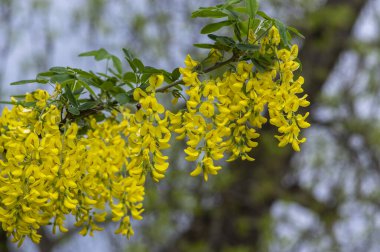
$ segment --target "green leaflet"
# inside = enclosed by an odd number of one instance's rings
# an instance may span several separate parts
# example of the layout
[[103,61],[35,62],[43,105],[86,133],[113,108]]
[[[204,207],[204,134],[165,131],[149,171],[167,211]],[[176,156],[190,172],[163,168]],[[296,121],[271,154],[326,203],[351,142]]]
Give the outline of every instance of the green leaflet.
[[255,18],[257,12],[259,7],[259,4],[257,0],[246,0],[246,7],[249,15],[251,19]]
[[227,20],[225,21],[218,22],[216,23],[212,23],[205,26],[201,29],[201,34],[208,34],[218,30],[222,28],[223,27],[231,25],[235,23],[236,22],[231,20]]

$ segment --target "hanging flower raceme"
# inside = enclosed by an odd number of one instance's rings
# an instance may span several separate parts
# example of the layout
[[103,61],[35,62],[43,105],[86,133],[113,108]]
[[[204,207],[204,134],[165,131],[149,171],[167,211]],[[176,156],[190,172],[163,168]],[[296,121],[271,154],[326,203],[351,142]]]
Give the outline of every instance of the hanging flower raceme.
[[146,90],[151,92],[144,92],[139,88],[135,89],[133,95],[135,100],[138,101],[141,106],[137,112],[129,118],[134,130],[129,136],[130,140],[128,140],[133,142],[133,146],[130,157],[131,161],[128,167],[129,170],[133,171],[132,173],[139,177],[144,176],[149,172],[152,176],[153,180],[157,182],[162,179],[169,165],[167,156],[163,155],[162,150],[169,148],[170,146],[169,142],[171,138],[171,134],[168,128],[168,122],[163,105],[158,102],[155,96],[155,91],[157,87],[161,85],[164,78],[162,75],[153,75],[149,80],[149,85]]
[[280,39],[279,31],[274,26],[259,45],[261,54],[272,55],[277,59],[273,67],[264,71],[258,70],[254,64],[243,61],[238,62],[235,67],[225,72],[221,78],[199,80],[196,68],[199,64],[188,55],[185,60],[185,67],[180,69],[184,83],[189,88],[185,91],[188,96],[186,103],[186,110],[175,115],[171,114],[172,120],[176,122],[173,126],[175,132],[180,135],[176,139],[186,139],[187,148],[183,151],[187,154],[186,160],[196,162],[196,169],[191,173],[192,177],[202,173],[206,181],[209,174],[216,175],[221,166],[214,166],[214,161],[228,156],[227,161],[232,161],[238,158],[245,160],[253,161],[250,152],[259,144],[256,140],[259,136],[258,130],[270,119],[270,123],[278,127],[279,135],[274,136],[279,140],[280,148],[290,143],[295,151],[300,151],[299,144],[305,142],[306,138],[299,138],[300,128],[306,128],[311,125],[305,121],[309,113],[302,115],[296,113],[300,107],[306,107],[310,104],[306,99],[307,95],[297,96],[303,92],[302,86],[304,82],[301,76],[294,80],[294,73],[300,65],[296,61],[298,50],[297,45],[293,45],[291,50],[279,49]]
[[0,219],[3,229],[13,236],[14,241],[22,243],[25,237],[29,236],[34,242],[39,242],[41,237],[37,232],[40,226],[53,222],[53,234],[57,228],[62,232],[68,231],[64,224],[65,219],[68,214],[75,216],[76,221],[75,225],[82,228],[81,235],[104,229],[97,225],[110,217],[114,221],[120,221],[120,227],[116,232],[128,236],[133,234],[130,223],[131,218],[138,220],[142,219],[142,203],[144,196],[144,188],[140,177],[136,177],[133,172],[125,170],[129,163],[130,156],[128,151],[130,145],[124,136],[130,134],[129,125],[127,121],[118,122],[114,115],[97,124],[94,118],[88,118],[88,132],[84,135],[79,135],[80,126],[74,122],[68,122],[61,126],[61,113],[54,104],[47,105],[48,95],[46,91],[38,90],[26,96],[29,102],[36,102],[37,106],[33,108],[27,108],[21,105],[16,105],[10,110],[5,108],[0,119]]

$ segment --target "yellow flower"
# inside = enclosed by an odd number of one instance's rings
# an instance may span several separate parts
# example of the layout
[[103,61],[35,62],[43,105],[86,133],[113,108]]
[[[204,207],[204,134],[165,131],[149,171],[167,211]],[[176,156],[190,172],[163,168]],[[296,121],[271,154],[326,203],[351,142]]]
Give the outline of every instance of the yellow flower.
[[157,75],[154,75],[150,76],[149,81],[149,85],[146,89],[146,91],[150,92],[153,91],[153,92],[160,86],[161,86],[164,80],[164,76],[161,74]]
[[190,70],[194,69],[199,63],[191,58],[192,57],[188,54],[186,57],[185,62],[186,68]]
[[200,113],[202,113],[205,117],[209,118],[213,116],[214,114],[214,105],[210,102],[203,102],[200,107],[199,109]]
[[219,50],[212,48],[209,53],[208,58],[210,62],[215,63],[221,60],[223,57],[222,53]]

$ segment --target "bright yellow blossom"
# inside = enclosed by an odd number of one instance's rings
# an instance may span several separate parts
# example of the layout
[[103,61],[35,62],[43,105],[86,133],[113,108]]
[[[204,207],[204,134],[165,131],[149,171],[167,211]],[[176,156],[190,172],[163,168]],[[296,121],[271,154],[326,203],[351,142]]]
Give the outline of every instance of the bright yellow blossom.
[[[128,165],[130,155],[127,147],[131,144],[119,133],[130,134],[127,122],[119,123],[113,116],[98,124],[93,118],[89,120],[89,130],[86,135],[78,135],[79,127],[75,122],[69,122],[60,128],[61,119],[59,110],[53,105],[48,105],[48,95],[46,91],[38,90],[33,93],[33,97],[27,96],[29,100],[41,102],[37,104],[37,108],[27,108],[17,104],[10,110],[4,109],[0,119],[0,221],[4,230],[13,236],[14,241],[21,243],[27,235],[35,242],[39,242],[41,237],[37,232],[41,225],[47,225],[51,220],[54,233],[58,229],[62,232],[67,232],[64,222],[68,213],[76,216],[76,226],[82,226],[81,235],[102,230],[96,223],[104,222],[108,213],[104,211],[106,205],[110,206],[112,215],[116,214],[121,218],[112,218],[116,221],[121,221],[121,227],[127,228],[120,233],[130,236],[133,232],[130,225],[124,225],[127,218],[141,219],[144,188],[140,178],[121,170]],[[158,133],[163,142],[167,141],[167,131],[163,130]],[[114,199],[123,203],[121,209],[113,204]],[[163,156],[158,156],[157,163],[162,162]],[[129,112],[125,110],[126,118]],[[96,209],[103,211],[99,213]]]
[[[185,152],[187,161],[197,161],[196,169],[191,172],[192,177],[202,173],[206,181],[209,174],[214,175],[222,167],[214,165],[214,161],[224,158],[229,152],[228,162],[239,158],[252,161],[251,152],[258,144],[256,140],[259,136],[258,130],[270,119],[270,123],[278,127],[279,135],[275,136],[279,141],[279,146],[291,145],[295,151],[300,151],[300,144],[307,140],[299,137],[301,128],[306,128],[311,125],[305,121],[308,114],[303,116],[297,113],[298,109],[309,105],[305,95],[301,97],[297,96],[303,92],[302,85],[304,81],[301,76],[295,81],[293,72],[299,68],[299,63],[295,61],[298,54],[298,48],[295,44],[290,50],[284,49],[276,50],[280,43],[280,36],[277,28],[272,27],[267,36],[262,39],[260,51],[263,54],[274,54],[278,59],[273,68],[266,71],[255,71],[254,65],[244,61],[238,62],[235,69],[225,72],[222,78],[199,80],[195,68],[198,64],[188,55],[185,60],[185,68],[180,68],[188,97],[186,101],[186,111],[169,115],[173,123],[171,127],[178,135],[177,139],[187,138]],[[266,107],[269,111],[269,118],[264,116]],[[250,33],[251,43],[255,40]]]
[[[10,109],[5,108],[0,117],[0,220],[3,229],[20,245],[27,236],[38,244],[42,236],[37,232],[42,226],[51,225],[53,231],[68,232],[65,222],[68,215],[75,216],[75,226],[79,227],[81,235],[93,235],[94,231],[101,231],[100,223],[110,220],[119,223],[115,233],[129,237],[134,234],[131,221],[142,219],[146,180],[150,178],[157,183],[164,178],[169,168],[169,158],[164,152],[171,146],[172,134],[176,134],[176,140],[184,140],[186,144],[184,151],[186,160],[195,164],[190,176],[202,175],[207,182],[210,175],[216,175],[221,169],[220,160],[231,161],[238,159],[253,161],[253,149],[257,147],[260,129],[268,122],[278,128],[278,133],[275,137],[280,148],[290,144],[295,151],[300,151],[300,145],[307,140],[301,136],[301,129],[311,126],[306,120],[310,113],[300,114],[299,110],[311,104],[303,93],[304,77],[295,77],[300,65],[297,59],[299,46],[293,45],[290,49],[281,47],[281,37],[277,28],[272,27],[265,36],[257,41],[253,30],[249,30],[248,43],[258,46],[258,55],[273,59],[273,64],[265,68],[246,61],[242,54],[237,62],[222,62],[223,54],[215,49],[210,50],[208,61],[227,68],[222,75],[206,77],[204,74],[214,69],[202,69],[205,62],[199,63],[187,55],[183,67],[178,69],[182,77],[173,84],[157,90],[169,75],[153,74],[147,80],[142,73],[142,83],[130,91],[137,106],[135,110],[113,105],[119,102],[104,102],[101,94],[99,98],[105,108],[100,109],[105,118],[90,116],[82,118],[72,117],[65,105],[71,100],[64,96],[64,103],[57,102],[62,96],[62,85],[56,82],[56,88],[52,95],[41,89],[25,95],[24,101],[11,100],[16,104]],[[176,113],[166,110],[156,93],[174,87],[177,83],[184,84],[183,94],[176,90],[172,92],[176,103],[179,97],[185,97],[184,108]],[[80,109],[80,117],[85,114]]]

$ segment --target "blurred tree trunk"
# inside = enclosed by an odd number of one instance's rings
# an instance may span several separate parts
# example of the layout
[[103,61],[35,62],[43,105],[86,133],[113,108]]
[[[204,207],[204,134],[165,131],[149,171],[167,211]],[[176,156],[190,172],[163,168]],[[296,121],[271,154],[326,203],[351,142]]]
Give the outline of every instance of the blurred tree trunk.
[[[262,144],[253,152],[256,159],[252,164],[241,161],[235,162],[229,166],[234,177],[233,182],[223,190],[215,193],[216,197],[220,199],[214,208],[199,212],[194,218],[188,229],[162,251],[187,251],[193,244],[203,244],[210,251],[221,251],[225,249],[244,248],[250,251],[267,251],[266,236],[270,226],[270,212],[274,203],[279,200],[288,200],[296,202],[310,209],[320,216],[321,220],[325,222],[326,230],[330,230],[337,217],[337,202],[324,204],[316,200],[311,193],[305,191],[295,182],[290,185],[284,184],[283,179],[292,170],[291,161],[293,153],[290,148],[279,150],[273,138],[273,130],[270,126],[262,131]],[[303,24],[314,24],[303,28],[303,34],[307,37],[300,53],[300,58],[303,65],[303,75],[306,81],[306,91],[314,109],[318,104],[317,99],[330,73],[338,61],[341,54],[346,50],[351,37],[354,24],[367,1],[363,0],[328,0],[324,6],[307,18],[313,18],[320,14],[325,16],[316,22],[309,22],[303,19]],[[342,13],[342,9],[344,13],[340,22],[332,22],[335,11]]]
[[3,252],[8,252],[10,251],[8,247],[7,241],[7,237],[5,232],[1,229],[0,230],[0,251]]

